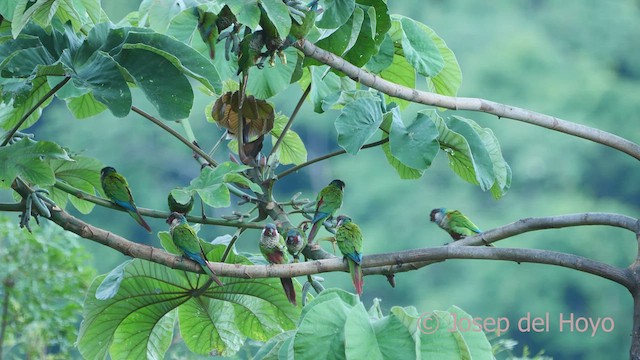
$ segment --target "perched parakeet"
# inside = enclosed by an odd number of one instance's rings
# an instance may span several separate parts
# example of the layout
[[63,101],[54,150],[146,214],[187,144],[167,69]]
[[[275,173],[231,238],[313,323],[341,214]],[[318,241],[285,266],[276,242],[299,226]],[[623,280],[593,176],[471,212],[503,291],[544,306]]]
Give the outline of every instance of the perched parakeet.
[[313,0],[308,3],[302,11],[304,17],[300,17],[300,18],[292,16],[293,19],[291,27],[290,33],[287,38],[287,45],[291,44],[297,40],[305,37],[309,32],[315,23],[315,20],[319,13],[318,10],[318,0]]
[[296,228],[290,228],[287,233],[286,244],[288,252],[294,257],[294,262],[298,262],[300,252],[305,248],[307,244],[307,240],[303,232]]
[[[259,243],[259,247],[261,252],[267,261],[271,264],[284,264],[288,263],[287,249],[284,240],[277,230],[276,226],[271,223],[267,223],[263,229]],[[295,289],[291,278],[280,278],[284,291],[290,303],[296,306],[296,298]]]
[[363,283],[363,279],[361,265],[362,261],[363,243],[363,237],[359,226],[352,222],[351,218],[341,214],[337,219],[337,225],[335,237],[339,250],[347,260],[349,267],[349,269],[356,292],[358,295],[362,295]]
[[217,24],[218,15],[211,12],[208,12],[198,7],[197,6],[194,10],[198,19],[198,23],[197,27],[201,37],[204,43],[208,46],[210,53],[210,58],[213,59],[215,58],[215,49],[218,38],[219,32]]
[[265,34],[263,30],[258,30],[244,36],[240,43],[240,50],[238,58],[238,68],[237,75],[248,73],[249,68],[255,65],[259,68],[262,68],[263,64],[262,65],[263,58],[262,49],[265,44]]
[[168,206],[170,211],[180,213],[186,216],[192,209],[194,204],[194,198],[192,195],[189,200],[186,204],[182,204],[176,201],[176,199],[171,195],[173,194],[169,193],[167,201],[168,201]]
[[312,226],[308,238],[308,242],[312,242],[315,237],[317,232],[324,221],[331,218],[342,205],[343,201],[343,193],[345,185],[343,181],[335,179],[331,183],[322,189],[317,196],[316,203],[316,209],[312,221]]
[[170,232],[173,243],[184,256],[198,263],[207,274],[220,286],[224,285],[215,274],[201,246],[200,241],[196,234],[194,229],[188,224],[184,215],[173,211],[168,218],[166,223],[170,224]]
[[[457,210],[448,210],[444,208],[439,208],[431,210],[430,217],[431,222],[435,222],[438,226],[444,230],[455,240],[459,240],[465,237],[481,233],[481,230],[468,218],[459,211]],[[487,244],[488,247],[493,245]]]
[[126,179],[112,167],[104,167],[101,171],[101,184],[104,192],[109,199],[119,206],[126,210],[129,214],[132,217],[149,232],[152,232],[151,228],[142,217],[138,211]]

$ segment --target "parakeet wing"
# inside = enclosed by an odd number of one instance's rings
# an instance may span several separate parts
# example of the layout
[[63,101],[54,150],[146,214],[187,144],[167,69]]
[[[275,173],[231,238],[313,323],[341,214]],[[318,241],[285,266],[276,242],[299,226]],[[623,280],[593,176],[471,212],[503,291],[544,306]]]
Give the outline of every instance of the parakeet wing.
[[470,236],[482,231],[468,218],[457,210],[455,210],[446,215],[449,217],[449,226],[453,231],[463,235]]
[[348,257],[358,264],[362,261],[363,240],[361,231],[357,225],[352,223],[346,224],[339,227],[336,233],[336,240],[340,250],[343,255]]

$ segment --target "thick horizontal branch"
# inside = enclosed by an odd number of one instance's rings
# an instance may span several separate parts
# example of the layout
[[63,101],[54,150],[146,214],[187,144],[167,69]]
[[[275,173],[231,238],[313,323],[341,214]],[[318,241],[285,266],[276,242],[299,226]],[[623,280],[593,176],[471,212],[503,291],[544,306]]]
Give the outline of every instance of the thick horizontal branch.
[[317,47],[309,41],[301,40],[294,45],[307,56],[317,60],[333,68],[341,71],[354,80],[391,96],[417,103],[456,110],[464,110],[484,112],[495,115],[501,118],[508,118],[539,126],[589,140],[614,148],[640,160],[640,146],[619,136],[597,129],[564,120],[551,116],[512,106],[478,98],[452,97],[410,88],[393,83],[366,71],[329,52]]
[[[486,259],[547,264],[569,268],[599,276],[617,282],[631,290],[635,284],[634,275],[628,270],[619,268],[580,256],[545,250],[457,246],[455,242],[455,246],[448,246],[410,250],[393,253],[368,255],[363,258],[363,267],[364,275],[381,274],[392,274],[396,272],[411,270],[411,264],[458,258],[463,259]],[[195,272],[201,272],[197,264],[153,247],[136,243],[114,234],[81,221],[55,206],[51,211],[51,220],[63,228],[80,236],[108,246],[126,255],[162,264],[172,268]],[[213,263],[213,269],[221,276],[248,278],[275,277],[292,277],[334,271],[347,271],[348,267],[342,258],[335,258],[282,265],[248,265]]]
[[557,228],[597,225],[611,226],[626,229],[635,234],[640,233],[640,220],[624,215],[612,213],[589,212],[563,215],[549,217],[527,218],[493,229],[485,231],[477,235],[454,242],[456,246],[475,245],[481,245],[486,243],[490,243],[524,233],[532,231]]

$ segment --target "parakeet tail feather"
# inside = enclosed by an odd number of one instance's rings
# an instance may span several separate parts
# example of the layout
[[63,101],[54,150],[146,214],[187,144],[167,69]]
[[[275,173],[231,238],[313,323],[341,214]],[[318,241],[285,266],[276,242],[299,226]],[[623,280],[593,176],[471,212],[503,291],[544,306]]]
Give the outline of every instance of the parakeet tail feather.
[[348,261],[349,267],[350,272],[355,289],[357,294],[361,295],[363,291],[363,281],[362,270],[361,266],[349,259]]
[[323,221],[321,219],[321,221],[314,223],[309,233],[308,239],[308,243],[311,243],[315,237],[320,227],[320,223]]
[[205,265],[207,265],[203,267],[203,270],[221,287],[225,285],[221,282],[221,281],[215,274],[212,268],[210,263],[207,261],[205,261]]
[[296,297],[295,290],[293,282],[291,278],[280,278],[282,286],[289,302],[295,306],[297,305],[296,302]]
[[149,233],[152,233],[152,229],[150,227],[147,223],[137,211],[130,211],[128,210],[129,215],[136,220],[136,222],[146,229]]

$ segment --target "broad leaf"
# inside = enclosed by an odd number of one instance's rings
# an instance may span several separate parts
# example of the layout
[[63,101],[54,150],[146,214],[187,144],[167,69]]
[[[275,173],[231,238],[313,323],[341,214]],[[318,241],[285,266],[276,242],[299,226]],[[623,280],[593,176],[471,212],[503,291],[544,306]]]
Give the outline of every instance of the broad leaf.
[[288,34],[291,28],[291,19],[287,5],[283,1],[279,0],[261,0],[260,4],[261,4],[267,15],[270,21],[272,22],[276,29],[278,34],[283,38]]
[[254,66],[249,69],[249,80],[247,86],[247,93],[255,96],[261,99],[268,99],[278,94],[287,88],[291,82],[292,75],[296,67],[297,59],[297,50],[291,47],[282,52],[287,59],[287,63],[283,64],[277,59],[276,64],[272,67],[267,64],[261,70]]
[[359,98],[345,105],[335,122],[335,126],[338,134],[338,144],[350,154],[355,155],[367,141],[377,130],[383,120],[380,105],[380,99],[372,95],[369,97]]
[[327,105],[331,105],[327,99],[334,97],[341,92],[341,85],[340,78],[333,72],[327,71],[327,66],[309,66],[309,70],[311,74],[311,81],[310,85],[311,87],[309,96],[314,106],[314,111],[317,113],[323,113]]
[[409,18],[396,16],[394,21],[399,21],[401,27],[403,31],[402,42],[402,48],[406,59],[416,70],[420,75],[431,77],[435,76],[444,68],[444,60],[437,46],[430,36],[429,32],[426,31],[425,26]]
[[[73,156],[73,162],[54,159],[50,161],[50,167],[53,169],[56,179],[65,183],[79,190],[92,195],[97,194],[101,188],[100,177],[100,170],[104,165],[97,160],[92,158],[81,156]],[[94,208],[95,204],[81,199],[56,188],[52,186],[46,188],[50,193],[58,206],[65,209],[68,198],[75,208],[80,212],[87,215]]]
[[[31,88],[28,95],[18,100],[13,101],[8,104],[4,103],[0,104],[0,127],[5,130],[9,130],[16,126],[25,115],[51,90],[45,76],[41,76],[36,78],[29,84]],[[38,106],[34,112],[28,117],[20,127],[20,129],[28,128],[40,118],[43,108],[47,106],[51,101],[53,97],[49,97],[48,99]]]
[[[330,52],[341,56],[355,44],[362,28],[365,17],[364,10],[359,7],[356,7],[348,20],[337,29],[329,31],[330,30],[325,30],[321,35],[321,39],[316,42],[315,45]],[[314,59],[307,57],[304,62],[304,66],[317,65],[322,65],[320,62]]]
[[[404,164],[392,154],[389,143],[389,141],[381,145],[381,146],[389,164],[396,170],[401,179],[417,179],[423,176],[424,170],[414,169]],[[384,120],[380,127],[383,131],[381,140],[388,139],[392,122],[402,122],[399,109],[398,107],[393,107],[383,114]]]
[[[249,167],[231,162],[225,162],[220,164],[214,169],[210,167],[205,167],[201,172],[199,176],[191,181],[190,186],[183,189],[176,189],[172,190],[172,194],[178,201],[182,201],[193,195],[198,194],[203,201],[207,204],[214,207],[226,207],[230,205],[230,193],[226,185],[228,183],[240,183],[248,186],[253,190],[258,192],[262,190],[255,184],[249,184],[249,181],[239,180],[240,173],[245,170],[249,169]],[[234,174],[232,177],[228,174]]]
[[325,0],[323,8],[323,12],[316,24],[317,28],[328,29],[336,29],[343,25],[351,16],[355,8],[355,0]]
[[425,170],[430,166],[433,159],[439,151],[439,144],[437,140],[439,134],[434,122],[430,119],[437,116],[434,109],[431,111],[418,113],[413,123],[405,128],[404,124],[400,121],[392,121],[390,131],[390,150],[393,155],[404,164],[414,169]]
[[34,185],[43,186],[52,185],[55,181],[54,173],[48,162],[49,159],[58,159],[71,161],[65,150],[58,145],[54,143],[46,141],[35,141],[28,138],[24,138],[16,143],[8,146],[0,147],[0,180],[3,187],[9,187],[15,178],[19,176],[24,180]]
[[97,115],[107,109],[105,105],[97,101],[92,93],[87,93],[83,95],[78,97],[65,99],[68,108],[73,115],[78,119],[82,119]]
[[[248,338],[258,341],[265,341],[274,336],[293,328],[300,314],[300,309],[289,304],[281,288],[279,279],[247,279],[223,278],[225,287],[212,286],[199,297],[192,297],[191,292],[204,284],[206,276],[171,269],[158,264],[136,259],[126,266],[120,286],[115,296],[107,300],[97,300],[94,294],[104,276],[97,278],[89,290],[85,303],[85,314],[78,340],[78,346],[84,358],[104,358],[108,352],[112,359],[139,358],[163,358],[173,333],[173,326],[176,310],[182,338],[191,351],[202,354],[214,352],[227,356],[233,355]],[[203,243],[209,261],[219,260],[226,248],[222,245],[210,245]],[[251,264],[248,260],[232,251],[228,259],[228,263]]]
[[[289,128],[276,152],[276,155],[280,163],[285,165],[290,164],[298,165],[307,161],[307,151],[303,142],[299,135]],[[272,138],[272,144],[275,144],[280,137],[285,126],[289,118],[279,113],[275,118],[274,127],[271,132]]]

